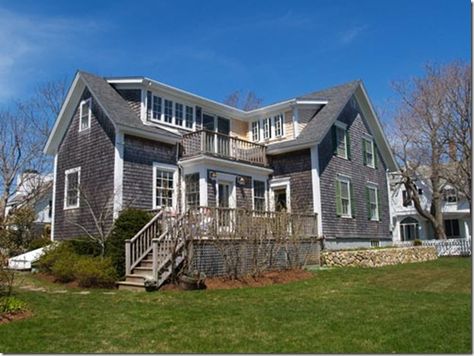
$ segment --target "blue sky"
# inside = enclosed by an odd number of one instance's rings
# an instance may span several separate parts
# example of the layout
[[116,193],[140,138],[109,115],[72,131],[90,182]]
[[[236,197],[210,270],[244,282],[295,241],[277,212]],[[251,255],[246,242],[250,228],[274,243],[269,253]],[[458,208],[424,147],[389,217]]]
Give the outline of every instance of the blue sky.
[[254,90],[267,104],[355,79],[363,79],[375,106],[382,107],[393,94],[389,82],[421,74],[425,62],[445,63],[457,59],[470,60],[470,2],[466,0],[429,0],[366,1],[332,0],[292,1],[80,1],[0,1],[0,105],[8,105],[14,98],[30,95],[38,83],[67,77],[70,81],[78,68],[105,76],[143,75],[216,100],[222,100],[233,90]]

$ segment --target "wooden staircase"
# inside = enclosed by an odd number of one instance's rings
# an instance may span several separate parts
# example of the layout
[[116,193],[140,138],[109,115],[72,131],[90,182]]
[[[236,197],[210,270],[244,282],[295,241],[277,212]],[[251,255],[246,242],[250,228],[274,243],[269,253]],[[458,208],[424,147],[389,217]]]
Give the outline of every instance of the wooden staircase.
[[187,237],[186,228],[186,219],[187,213],[177,218],[166,216],[164,212],[160,210],[131,240],[126,240],[126,273],[124,281],[117,282],[117,286],[121,290],[146,291],[145,284],[147,280],[153,282],[153,287],[159,289],[172,276],[173,272],[180,268],[185,260],[185,244]]

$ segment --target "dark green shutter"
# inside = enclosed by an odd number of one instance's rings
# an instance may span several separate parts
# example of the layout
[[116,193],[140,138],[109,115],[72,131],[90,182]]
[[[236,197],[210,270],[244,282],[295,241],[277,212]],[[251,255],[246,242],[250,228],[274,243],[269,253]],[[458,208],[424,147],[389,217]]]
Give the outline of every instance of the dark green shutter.
[[378,159],[377,150],[377,146],[375,142],[373,142],[373,149],[374,165],[375,169],[379,168],[378,167]]
[[370,191],[369,187],[366,187],[366,194],[367,206],[367,210],[368,214],[367,215],[369,221],[371,218],[371,212],[370,195]]
[[366,143],[367,143],[365,139],[362,139],[363,161],[363,163],[366,167],[367,163],[366,148]]
[[348,130],[346,130],[346,137],[347,153],[347,159],[350,160],[351,160],[351,150],[350,135]]
[[342,208],[340,190],[340,185],[338,180],[336,178],[335,182],[336,200],[336,214],[337,216],[341,216],[342,214]]
[[332,136],[333,154],[336,155],[337,155],[337,138],[336,127],[334,124],[332,127]]
[[350,202],[351,208],[351,213],[353,218],[355,217],[356,213],[356,209],[354,197],[353,190],[353,185],[351,181],[349,185],[350,189],[350,198],[351,204]]
[[381,200],[380,193],[379,189],[376,189],[377,199],[378,216],[378,220],[381,221],[381,216],[382,218],[381,212],[382,214]]

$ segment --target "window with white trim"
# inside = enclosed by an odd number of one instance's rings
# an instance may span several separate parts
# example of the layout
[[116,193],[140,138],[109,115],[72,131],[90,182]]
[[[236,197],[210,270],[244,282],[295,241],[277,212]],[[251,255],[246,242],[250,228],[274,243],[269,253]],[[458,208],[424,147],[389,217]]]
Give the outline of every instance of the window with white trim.
[[152,115],[153,119],[160,120],[161,120],[162,112],[162,98],[157,96],[153,96],[153,111]]
[[186,121],[185,126],[188,128],[193,128],[194,120],[194,108],[191,106],[186,106]]
[[337,156],[348,159],[347,144],[347,130],[341,127],[337,126],[335,126],[336,140],[336,150]]
[[89,98],[80,102],[80,114],[79,127],[79,131],[83,131],[90,128],[91,124],[91,106],[92,100],[93,99]]
[[352,207],[353,201],[352,202],[351,182],[349,178],[343,177],[338,177],[336,180],[336,212],[338,216],[347,217],[353,217],[352,211]]
[[377,188],[373,186],[367,186],[366,189],[368,214],[368,218],[369,220],[378,221],[379,219],[379,193]]
[[80,181],[80,167],[75,168],[71,169],[65,171],[65,186],[64,205],[64,209],[78,208],[80,203],[80,193],[79,189]]
[[283,135],[283,115],[281,114],[277,114],[279,115],[274,116],[275,136],[276,137],[282,137]]
[[183,124],[183,104],[179,103],[175,103],[175,124],[179,126],[182,126]]
[[173,101],[165,99],[164,102],[164,121],[168,123],[172,123],[173,111]]
[[363,161],[364,165],[369,166],[367,167],[375,168],[375,155],[374,153],[375,149],[373,140],[368,138],[362,138],[363,154]]
[[444,188],[442,192],[443,198],[444,201],[448,203],[456,203],[458,199],[456,190],[454,188],[446,187],[448,188]]
[[170,208],[174,207],[176,198],[175,199],[177,178],[176,175],[177,169],[173,166],[166,165],[155,163],[153,169],[154,169],[153,196],[154,199],[153,206],[154,209],[161,208]]
[[269,117],[264,119],[263,120],[263,136],[264,140],[267,140],[271,138],[271,117]]
[[265,182],[256,180],[253,181],[254,195],[254,210],[260,211],[264,211],[265,209]]
[[256,121],[252,122],[252,139],[255,143],[256,142],[260,141],[260,123],[259,121]]
[[186,208],[199,207],[200,203],[200,192],[199,177],[200,179],[199,173],[195,173],[191,174],[185,175],[185,196]]

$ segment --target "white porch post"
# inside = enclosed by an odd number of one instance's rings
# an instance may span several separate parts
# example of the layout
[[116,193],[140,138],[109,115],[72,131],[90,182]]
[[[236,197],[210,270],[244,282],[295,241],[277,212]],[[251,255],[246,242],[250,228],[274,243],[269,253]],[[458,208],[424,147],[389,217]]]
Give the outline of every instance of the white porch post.
[[322,216],[321,197],[319,167],[319,160],[318,145],[314,145],[316,146],[311,147],[311,170],[312,180],[313,202],[313,209],[317,216],[317,221],[318,235],[322,236],[323,232],[322,223]]

